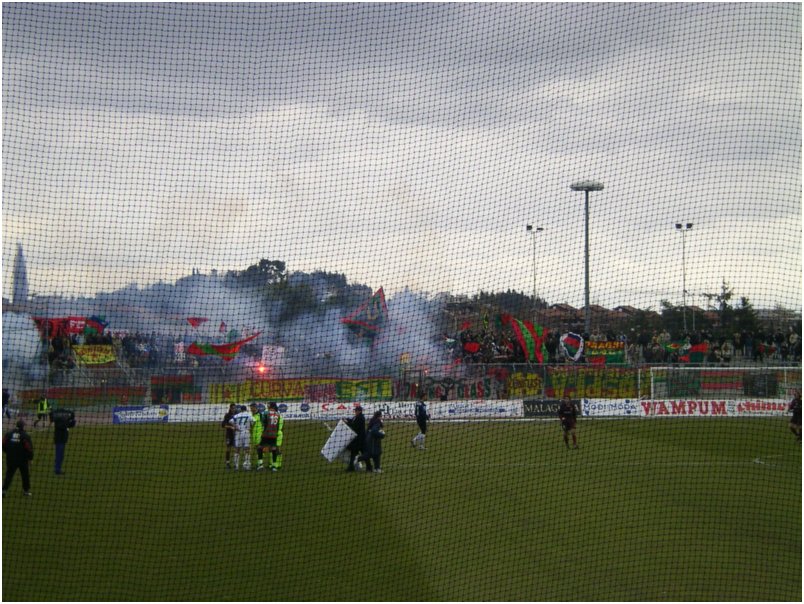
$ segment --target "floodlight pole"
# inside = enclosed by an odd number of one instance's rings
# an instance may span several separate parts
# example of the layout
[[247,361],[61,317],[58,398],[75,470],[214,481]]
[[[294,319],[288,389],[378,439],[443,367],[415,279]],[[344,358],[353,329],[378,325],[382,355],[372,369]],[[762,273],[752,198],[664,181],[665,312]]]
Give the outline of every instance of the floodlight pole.
[[537,283],[536,274],[536,233],[544,231],[543,227],[535,227],[529,224],[526,227],[526,231],[530,232],[532,236],[533,250],[533,297],[534,313],[536,308]]
[[[676,230],[682,234],[682,295],[683,317],[683,328],[685,333],[687,332],[686,311],[686,265],[685,242],[685,238],[686,232],[692,229],[694,223],[676,223],[675,226]],[[693,322],[694,320],[694,310],[693,312]]]
[[603,184],[595,181],[579,181],[571,185],[570,188],[575,191],[585,191],[585,250],[584,254],[585,262],[585,306],[584,311],[585,323],[585,332],[587,338],[591,332],[591,318],[590,307],[589,284],[589,195],[590,191],[599,191],[604,189]]

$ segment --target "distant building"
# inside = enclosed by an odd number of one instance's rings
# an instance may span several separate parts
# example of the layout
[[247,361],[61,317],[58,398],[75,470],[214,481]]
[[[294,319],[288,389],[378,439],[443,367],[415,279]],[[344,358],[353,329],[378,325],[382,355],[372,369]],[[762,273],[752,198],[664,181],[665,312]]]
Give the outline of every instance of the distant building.
[[21,243],[18,243],[17,252],[14,263],[12,304],[17,307],[22,308],[28,303],[29,290],[26,265]]

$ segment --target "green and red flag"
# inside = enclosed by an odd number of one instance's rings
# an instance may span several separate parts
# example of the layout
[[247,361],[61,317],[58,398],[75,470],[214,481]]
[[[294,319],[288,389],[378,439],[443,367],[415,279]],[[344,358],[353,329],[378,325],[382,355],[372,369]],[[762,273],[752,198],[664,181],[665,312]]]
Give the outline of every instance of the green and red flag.
[[387,309],[383,289],[381,286],[371,297],[368,301],[361,305],[355,312],[348,316],[340,319],[341,323],[345,324],[359,335],[363,335],[373,337],[379,332],[387,317]]
[[691,363],[702,363],[705,361],[708,350],[708,343],[703,343],[690,346],[688,350],[683,351],[683,354],[679,356],[679,361]]
[[517,319],[509,315],[501,315],[501,321],[503,325],[510,325],[524,353],[527,361],[535,361],[539,363],[543,363],[546,352],[545,339],[543,328],[530,322]]
[[239,341],[222,344],[200,343],[194,342],[187,348],[187,353],[199,356],[219,356],[226,362],[233,360],[242,346],[260,335],[260,331],[258,333]]
[[677,352],[679,362],[694,363],[703,363],[708,353],[708,343],[692,345],[685,342],[675,341],[663,344],[663,349],[670,353]]

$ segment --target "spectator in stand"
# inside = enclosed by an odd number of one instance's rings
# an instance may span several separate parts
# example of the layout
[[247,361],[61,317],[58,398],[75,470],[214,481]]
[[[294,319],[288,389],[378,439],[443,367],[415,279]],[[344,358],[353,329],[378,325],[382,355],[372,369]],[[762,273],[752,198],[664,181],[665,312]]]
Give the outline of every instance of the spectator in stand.
[[714,365],[720,364],[722,358],[720,348],[716,343],[714,344],[710,344],[708,348],[707,362]]
[[721,351],[722,360],[725,364],[729,364],[735,355],[735,347],[730,340],[726,340],[722,342]]
[[802,342],[801,338],[798,333],[794,332],[791,326],[789,337],[788,337],[791,355],[791,360],[796,361],[801,361],[801,350]]
[[741,334],[741,339],[743,348],[742,352],[742,356],[746,359],[754,359],[753,338],[750,332],[744,330]]
[[740,332],[734,332],[732,337],[733,343],[733,349],[734,351],[732,357],[736,359],[742,356],[742,350],[743,352],[742,343],[742,337]]

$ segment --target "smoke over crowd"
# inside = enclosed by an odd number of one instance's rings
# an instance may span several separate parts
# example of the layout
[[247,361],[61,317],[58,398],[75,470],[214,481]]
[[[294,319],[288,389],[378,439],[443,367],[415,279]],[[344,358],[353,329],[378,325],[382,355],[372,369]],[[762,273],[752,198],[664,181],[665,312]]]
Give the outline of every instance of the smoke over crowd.
[[[362,285],[347,285],[344,276],[325,273],[292,273],[272,284],[238,277],[244,273],[206,274],[194,273],[171,284],[161,283],[141,288],[135,285],[110,293],[101,293],[92,298],[38,300],[36,306],[3,315],[3,354],[4,370],[20,373],[26,381],[41,379],[45,370],[43,338],[32,317],[95,316],[105,319],[107,334],[148,348],[152,367],[219,366],[232,376],[249,376],[262,361],[265,345],[281,352],[277,366],[268,369],[275,374],[293,378],[308,375],[350,376],[385,375],[402,367],[443,366],[450,362],[443,336],[443,297],[404,291],[387,298],[387,313],[375,334],[358,333],[341,321],[372,296],[372,289]],[[177,356],[177,350],[186,350],[193,342],[219,344],[256,335],[228,364],[218,357]],[[203,319],[191,324],[187,318]]]

